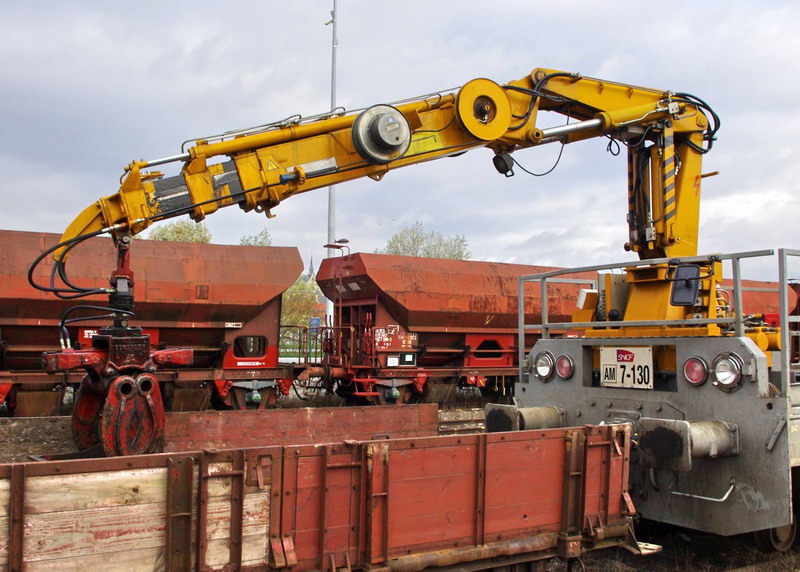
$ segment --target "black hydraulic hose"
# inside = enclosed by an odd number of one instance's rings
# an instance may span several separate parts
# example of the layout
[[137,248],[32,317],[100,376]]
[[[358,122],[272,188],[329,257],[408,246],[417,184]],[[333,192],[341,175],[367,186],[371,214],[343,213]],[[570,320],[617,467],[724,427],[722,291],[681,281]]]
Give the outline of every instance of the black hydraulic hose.
[[[59,330],[62,343],[66,343],[68,339],[68,332],[66,325],[72,323],[84,321],[88,321],[97,319],[114,318],[115,314],[121,314],[133,316],[134,312],[128,310],[116,309],[104,306],[84,305],[77,305],[66,310],[59,323]],[[85,316],[74,318],[68,318],[71,313],[79,309],[89,310],[93,310],[105,312],[110,312],[107,314],[99,315]]]
[[[33,275],[36,269],[43,260],[57,250],[66,247],[68,251],[79,243],[91,238],[107,233],[108,229],[101,229],[101,230],[69,239],[59,243],[47,249],[36,258],[29,268],[27,275],[28,283],[35,289],[46,292],[75,294],[75,289],[55,288],[54,284],[49,287],[38,284],[35,280]],[[97,290],[92,293],[104,293],[106,290]],[[56,265],[63,264],[62,260],[59,260],[54,263]],[[88,291],[82,288],[81,292]],[[58,270],[59,274],[64,270]],[[51,276],[55,271],[55,267]]]
[[303,401],[310,401],[312,397],[303,397],[300,395],[295,383],[292,383],[292,387],[295,394],[296,394],[297,398]]

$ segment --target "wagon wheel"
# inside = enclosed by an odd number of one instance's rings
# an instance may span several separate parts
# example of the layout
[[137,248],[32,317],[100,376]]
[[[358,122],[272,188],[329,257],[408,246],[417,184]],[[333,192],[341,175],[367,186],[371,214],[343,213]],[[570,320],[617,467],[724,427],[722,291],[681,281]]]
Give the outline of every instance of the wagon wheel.
[[795,540],[797,532],[797,523],[798,513],[794,512],[792,523],[782,526],[753,532],[754,542],[759,550],[769,553],[772,552],[785,552],[791,548]]

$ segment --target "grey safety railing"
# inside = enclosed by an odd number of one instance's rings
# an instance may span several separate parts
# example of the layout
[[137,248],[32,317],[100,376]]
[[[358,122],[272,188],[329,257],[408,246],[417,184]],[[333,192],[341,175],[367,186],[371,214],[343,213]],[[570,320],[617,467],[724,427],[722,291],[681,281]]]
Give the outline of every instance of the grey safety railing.
[[789,286],[789,262],[792,257],[800,257],[800,250],[788,249],[779,249],[778,254],[779,271],[780,309],[781,330],[780,334],[781,344],[781,373],[782,391],[786,392],[792,382],[792,337],[800,336],[797,326],[800,321],[800,316],[788,314],[795,308],[789,308],[789,300],[788,296]]
[[[741,259],[773,256],[775,251],[770,249],[729,254],[721,254],[687,257],[650,259],[555,270],[547,272],[521,276],[518,281],[518,339],[523,340],[526,333],[532,331],[540,332],[543,339],[550,339],[552,331],[563,331],[593,328],[652,326],[675,326],[715,324],[733,324],[735,335],[743,336],[745,331],[744,314],[742,310],[742,294],[743,290],[768,291],[760,288],[742,288]],[[559,278],[560,276],[665,264],[706,263],[727,260],[731,262],[733,287],[733,316],[718,318],[693,318],[673,320],[659,320],[567,322],[550,322],[548,314],[548,284],[561,283],[584,283],[596,286],[597,282],[589,279]],[[785,325],[781,330],[783,354],[782,372],[784,391],[787,387],[790,359],[788,318],[788,281],[787,257],[800,255],[800,251],[781,249],[779,253],[779,287],[781,324]],[[538,281],[541,298],[541,324],[525,324],[525,284]],[[524,374],[525,353],[524,344],[519,343],[519,356],[520,380]],[[793,323],[800,322],[800,318],[794,316]]]

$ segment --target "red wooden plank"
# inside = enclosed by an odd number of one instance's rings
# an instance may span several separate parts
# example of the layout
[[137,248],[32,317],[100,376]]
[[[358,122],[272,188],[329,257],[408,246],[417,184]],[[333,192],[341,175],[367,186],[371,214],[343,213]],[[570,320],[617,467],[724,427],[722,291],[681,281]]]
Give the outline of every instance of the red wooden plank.
[[[376,438],[400,438],[432,436],[438,434],[438,408],[435,403],[409,406],[327,408],[278,409],[229,412],[208,411],[204,412],[174,412],[167,415],[166,428],[166,452],[179,452],[213,448],[220,449],[263,446],[274,443],[288,445],[334,442],[349,440],[370,440]],[[240,427],[247,427],[248,431],[241,431]]]

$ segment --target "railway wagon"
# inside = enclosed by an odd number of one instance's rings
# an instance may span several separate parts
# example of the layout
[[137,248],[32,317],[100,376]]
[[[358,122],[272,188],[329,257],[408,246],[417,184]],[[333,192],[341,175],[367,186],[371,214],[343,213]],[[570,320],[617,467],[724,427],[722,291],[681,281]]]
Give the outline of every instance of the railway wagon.
[[[137,240],[132,247],[137,261],[135,317],[130,321],[150,335],[151,349],[185,347],[194,349],[193,366],[181,369],[162,368],[157,372],[168,410],[202,410],[212,401],[217,408],[239,408],[274,400],[277,394],[288,391],[292,377],[292,366],[278,363],[281,295],[301,273],[303,265],[296,247],[257,247]],[[78,385],[84,375],[80,370],[46,375],[42,370],[42,352],[59,349],[59,325],[63,316],[78,317],[107,313],[97,309],[69,310],[79,304],[106,307],[107,297],[100,295],[80,299],[60,299],[32,288],[26,278],[30,264],[39,254],[59,240],[56,234],[0,230],[0,405],[5,415],[42,416],[62,413],[65,388]],[[114,267],[117,251],[109,239],[91,239],[75,250],[70,259],[70,280],[85,287],[108,288],[109,269]],[[71,347],[90,346],[91,336],[108,321],[100,317],[67,325]],[[40,266],[34,277],[41,283],[49,282],[48,270]]]
[[[475,393],[492,401],[510,401],[518,373],[517,313],[518,309],[517,284],[519,276],[553,269],[549,267],[474,261],[423,258],[365,253],[348,254],[323,260],[316,279],[324,294],[334,302],[334,327],[322,331],[323,366],[312,371],[330,381],[342,397],[355,402],[404,403],[421,401],[452,402]],[[549,314],[568,319],[578,299],[580,284],[563,284],[551,294],[548,304]],[[531,287],[525,297],[525,315],[531,320],[540,318],[542,299]],[[534,332],[525,337],[524,348],[530,348],[538,337]]]
[[[132,570],[354,570],[490,569],[527,570],[556,556],[574,561],[586,552],[619,545],[640,553],[653,549],[634,541],[631,518],[634,508],[626,487],[632,433],[626,424],[486,435],[438,436],[411,433],[417,428],[400,426],[392,439],[368,437],[375,427],[363,424],[327,442],[301,441],[255,446],[236,442],[238,421],[223,432],[232,440],[226,448],[205,447],[134,457],[0,464],[0,570],[77,570],[92,567]],[[384,410],[387,418],[419,408],[437,409],[433,404]],[[330,409],[334,415],[348,415],[353,408]],[[241,416],[280,413],[276,411],[248,411]],[[344,425],[333,419],[329,428]],[[190,415],[220,415],[209,411]]]

